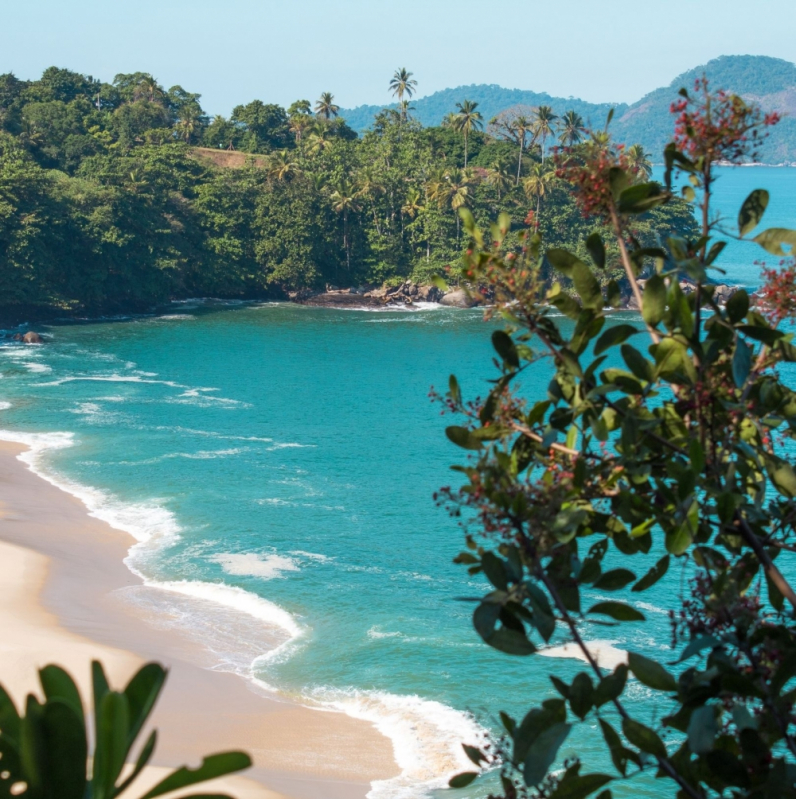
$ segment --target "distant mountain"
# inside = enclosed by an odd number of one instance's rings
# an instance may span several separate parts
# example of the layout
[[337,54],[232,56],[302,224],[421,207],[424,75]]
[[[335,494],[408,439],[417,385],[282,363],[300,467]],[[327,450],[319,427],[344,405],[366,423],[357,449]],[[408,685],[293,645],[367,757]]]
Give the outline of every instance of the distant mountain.
[[[640,143],[655,157],[659,157],[672,132],[672,120],[669,108],[681,87],[692,88],[696,79],[706,75],[714,88],[723,88],[739,94],[745,99],[759,103],[765,111],[779,111],[787,116],[774,128],[762,151],[762,159],[767,163],[796,162],[796,65],[785,60],[762,56],[739,55],[719,57],[680,75],[667,86],[655,90],[633,104],[594,104],[575,98],[554,97],[546,93],[504,88],[496,85],[472,85],[443,90],[412,101],[413,115],[426,126],[438,125],[447,114],[455,110],[456,103],[468,99],[477,102],[486,121],[500,112],[519,105],[531,106],[550,105],[558,115],[572,108],[591,125],[602,126],[611,107],[615,108],[612,129],[615,138],[631,143]],[[350,126],[361,131],[371,126],[374,117],[384,106],[370,106],[340,111]]]

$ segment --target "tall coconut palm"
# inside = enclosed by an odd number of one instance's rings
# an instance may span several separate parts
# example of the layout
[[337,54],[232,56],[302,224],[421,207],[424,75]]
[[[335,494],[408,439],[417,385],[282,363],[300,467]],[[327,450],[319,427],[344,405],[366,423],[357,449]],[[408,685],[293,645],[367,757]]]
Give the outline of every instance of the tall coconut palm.
[[535,216],[537,227],[538,223],[541,201],[542,198],[546,193],[555,178],[555,172],[551,170],[547,170],[544,164],[534,163],[529,174],[523,181],[523,187],[528,199],[536,198],[536,204]]
[[464,100],[463,103],[457,103],[456,106],[458,110],[455,114],[454,123],[455,129],[463,134],[464,139],[465,151],[464,166],[467,167],[468,159],[468,142],[470,133],[474,130],[481,130],[483,127],[483,118],[481,113],[476,110],[479,104],[469,100]]
[[135,99],[139,99],[144,98],[151,102],[157,102],[165,96],[164,90],[160,87],[155,78],[150,75],[146,75],[139,80],[135,87],[133,95]]
[[534,129],[535,135],[541,138],[542,161],[544,162],[546,153],[546,143],[547,137],[555,134],[555,122],[558,118],[551,107],[546,105],[542,105],[537,108],[535,112]]
[[[399,104],[402,105],[405,97],[411,99],[417,86],[417,81],[412,78],[413,73],[408,71],[404,68],[396,70],[390,82],[389,87],[392,94],[397,97]],[[405,113],[402,108],[402,119],[405,119]]]
[[370,202],[373,219],[377,232],[381,235],[382,231],[377,213],[376,198],[387,191],[382,180],[373,170],[368,168],[361,171],[358,176],[357,183],[357,188],[359,196],[368,199]]
[[300,143],[307,131],[315,126],[315,121],[311,116],[304,114],[295,114],[289,118],[289,129],[294,135],[296,143]]
[[647,181],[651,175],[652,167],[648,154],[640,144],[635,144],[625,150],[625,157],[630,171],[634,173],[642,181]]
[[346,255],[346,263],[348,271],[350,271],[350,265],[351,245],[348,222],[350,214],[358,212],[361,208],[359,201],[359,194],[348,181],[342,180],[335,186],[330,195],[330,199],[333,211],[342,214],[343,220],[343,242]]
[[571,146],[580,142],[586,130],[582,117],[573,110],[568,110],[561,119],[559,138],[560,144]]
[[460,218],[457,210],[466,204],[469,194],[469,185],[472,181],[471,176],[467,170],[455,168],[450,168],[432,177],[429,188],[430,198],[438,204],[440,208],[450,207],[454,212],[456,218],[457,242],[459,238],[460,228]]
[[183,113],[181,118],[174,124],[180,138],[189,144],[200,125],[200,119],[198,114],[192,109],[186,109]]
[[456,115],[452,112],[445,115],[440,123],[440,127],[450,129],[455,129],[456,125]]
[[334,97],[332,93],[328,92],[323,92],[315,105],[314,109],[317,116],[323,118],[327,121],[339,115],[339,106],[334,103]]
[[523,152],[524,152],[527,133],[533,130],[533,123],[527,116],[521,115],[516,117],[511,124],[511,128],[519,144],[519,154],[516,181],[515,185],[519,185],[521,174]]
[[406,99],[401,101],[399,106],[400,110],[401,119],[405,121],[408,119],[409,112],[417,109],[413,106],[411,106],[409,100]]
[[293,153],[288,150],[284,149],[273,152],[268,158],[267,163],[267,173],[271,178],[280,182],[287,182],[302,172],[298,163],[293,160]]
[[511,179],[504,166],[500,161],[496,161],[487,171],[485,182],[489,185],[496,187],[499,201],[503,193],[509,189],[511,185]]
[[411,188],[408,192],[404,202],[401,208],[402,213],[406,214],[410,219],[414,219],[418,214],[424,210],[423,200],[423,196],[421,192],[418,188]]

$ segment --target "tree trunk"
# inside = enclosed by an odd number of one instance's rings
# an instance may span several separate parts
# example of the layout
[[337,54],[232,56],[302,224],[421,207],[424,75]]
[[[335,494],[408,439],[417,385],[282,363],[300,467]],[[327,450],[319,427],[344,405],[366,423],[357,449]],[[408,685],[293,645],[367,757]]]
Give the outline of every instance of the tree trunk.
[[468,158],[468,136],[466,131],[465,130],[464,139],[465,149],[464,168],[466,169],[467,168]]
[[516,184],[514,184],[518,186],[520,181],[521,172],[522,158],[524,147],[524,139],[525,137],[524,132],[520,141],[520,146]]

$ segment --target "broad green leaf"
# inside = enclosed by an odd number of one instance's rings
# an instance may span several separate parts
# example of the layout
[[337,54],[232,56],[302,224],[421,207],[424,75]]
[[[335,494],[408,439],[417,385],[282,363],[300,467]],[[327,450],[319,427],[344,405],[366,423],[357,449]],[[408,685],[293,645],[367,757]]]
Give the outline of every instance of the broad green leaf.
[[618,621],[644,621],[645,617],[641,612],[625,604],[612,601],[605,601],[594,604],[587,612],[590,614],[595,614],[606,615]]
[[565,250],[558,248],[548,249],[545,255],[550,264],[556,269],[568,277],[572,276],[572,267],[577,263],[583,263],[575,255]]
[[134,782],[137,777],[146,766],[151,758],[157,742],[157,730],[153,730],[150,734],[136,761],[133,771],[126,778],[122,783],[117,786],[117,795],[123,793],[126,788]]
[[508,584],[507,573],[502,559],[490,551],[485,551],[481,560],[481,564],[485,575],[492,585],[496,588],[503,591],[507,590]]
[[39,671],[40,680],[45,697],[49,700],[58,698],[71,707],[81,723],[84,724],[84,711],[79,691],[76,685],[70,676],[62,667],[50,664]]
[[621,192],[618,202],[618,209],[620,213],[636,214],[645,212],[667,201],[669,196],[658,183],[651,182],[628,187]]
[[666,307],[666,287],[662,277],[656,274],[650,277],[644,285],[643,298],[642,316],[645,322],[654,327],[661,321],[665,313]]
[[708,648],[712,649],[718,646],[721,642],[713,636],[707,635],[692,640],[684,649],[679,659],[674,663],[679,663]]
[[431,283],[436,287],[442,291],[447,292],[450,290],[448,285],[444,278],[438,274],[434,274],[431,278]]
[[595,706],[599,707],[608,702],[617,699],[623,691],[626,684],[628,673],[628,667],[624,664],[619,664],[612,673],[602,678],[600,682],[595,689],[594,702]]
[[246,754],[237,750],[204,757],[201,765],[195,769],[183,767],[168,776],[143,796],[141,799],[152,799],[163,794],[251,767],[251,758]]
[[620,737],[614,728],[603,718],[599,718],[599,722],[604,739],[609,749],[610,754],[615,767],[624,777],[626,774],[628,757],[626,748],[622,744]]
[[519,367],[519,359],[516,347],[511,337],[505,331],[497,330],[492,333],[492,343],[494,348],[503,361],[509,366],[515,369]]
[[644,591],[656,583],[665,575],[669,567],[670,560],[670,556],[667,555],[662,558],[632,587],[631,591],[636,592]]
[[462,448],[472,450],[480,450],[483,446],[480,440],[473,435],[471,431],[466,428],[458,426],[448,426],[445,432],[450,441]]
[[594,693],[594,688],[590,677],[585,673],[581,671],[575,678],[569,689],[569,700],[573,713],[580,718],[583,719],[593,705]]
[[2,685],[0,685],[0,732],[13,742],[18,743],[20,719],[19,714],[13,701],[10,696]]
[[98,730],[100,726],[100,711],[102,704],[102,700],[109,690],[109,686],[102,664],[98,661],[92,661],[92,688],[94,712],[94,729]]
[[652,363],[645,359],[641,353],[629,344],[622,344],[620,350],[623,358],[626,364],[635,377],[646,382],[653,382],[654,378],[654,369]]
[[469,760],[477,766],[486,761],[486,757],[481,749],[467,744],[462,744],[464,750]]
[[[57,698],[48,700],[44,706],[42,717],[42,737],[46,754],[46,781],[49,786],[49,794],[60,799],[83,799],[86,791],[86,767],[88,747],[82,713],[79,717],[73,706],[74,698],[68,700]],[[61,681],[59,676],[55,676],[55,682]]]
[[657,733],[648,727],[632,719],[624,718],[622,724],[623,732],[628,741],[642,751],[660,758],[665,758],[667,753],[665,746]]
[[92,780],[93,789],[92,794],[93,799],[111,799],[114,794],[114,785],[122,770],[129,750],[128,734],[129,728],[129,704],[126,695],[115,691],[109,691],[103,696],[99,712],[99,725],[97,730]]
[[598,773],[587,774],[582,776],[574,772],[568,771],[551,795],[551,799],[583,799],[601,788],[613,779],[610,776]]
[[608,328],[599,338],[596,343],[594,349],[594,355],[597,356],[612,347],[624,342],[631,336],[639,332],[639,330],[633,326],[628,324],[619,324]]
[[604,269],[606,264],[606,258],[605,247],[602,238],[598,232],[594,232],[586,240],[586,247],[597,268]]
[[460,789],[468,786],[479,776],[477,772],[462,772],[452,777],[448,783],[449,787],[455,789]]
[[759,224],[769,203],[769,192],[764,189],[756,189],[751,192],[743,203],[738,216],[738,227],[741,238],[751,231]]
[[528,656],[535,653],[537,650],[536,646],[521,632],[503,626],[502,628],[496,629],[487,642],[492,647],[506,654],[520,656]]
[[613,279],[608,282],[606,289],[606,300],[609,306],[613,308],[618,308],[621,304],[621,289],[618,282]]
[[545,778],[556,757],[560,747],[570,732],[571,725],[564,723],[557,723],[542,731],[531,744],[524,762],[523,774],[526,785],[535,786]]
[[[782,228],[769,228],[756,236],[753,240],[770,253],[777,256],[786,256],[792,253],[796,245],[796,231]],[[783,245],[790,247],[789,251],[784,250]]]
[[743,320],[748,312],[749,308],[749,294],[744,290],[739,288],[728,300],[725,307],[726,312],[731,323],[737,324]]
[[602,295],[599,283],[590,268],[584,262],[578,261],[571,266],[571,276],[576,291],[584,306],[588,308],[602,308]]
[[782,331],[765,326],[757,325],[739,325],[737,329],[748,337],[770,345],[774,344],[785,335]]
[[694,754],[704,754],[712,750],[719,727],[713,705],[704,705],[695,709],[691,716],[687,731],[689,747]]
[[637,576],[632,572],[623,568],[617,568],[603,573],[594,583],[594,587],[598,589],[609,591],[619,590],[635,580]]
[[751,370],[752,364],[752,348],[739,338],[736,341],[732,362],[732,366],[733,378],[736,385],[740,388],[744,386]]
[[628,652],[628,664],[630,669],[639,681],[651,688],[662,691],[677,691],[677,684],[673,676],[660,664],[637,653]]
[[785,496],[791,498],[796,497],[796,472],[788,461],[773,455],[768,455],[765,459],[766,470],[772,482],[779,492]]

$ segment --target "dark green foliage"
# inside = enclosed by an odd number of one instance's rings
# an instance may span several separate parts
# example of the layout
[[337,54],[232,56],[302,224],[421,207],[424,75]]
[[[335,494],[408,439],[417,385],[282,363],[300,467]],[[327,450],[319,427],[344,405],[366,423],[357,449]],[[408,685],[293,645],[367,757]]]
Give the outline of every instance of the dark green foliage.
[[[717,304],[706,270],[722,249],[715,240],[724,231],[711,213],[712,170],[724,151],[737,163],[747,157],[764,120],[737,98],[711,93],[703,86],[690,129],[679,134],[666,156],[694,178],[693,199],[705,221],[695,237],[667,239],[665,247],[644,245],[634,233],[650,202],[671,203],[668,188],[635,181],[623,166],[624,152],[602,137],[581,149],[572,170],[579,186],[578,201],[594,220],[608,220],[628,285],[639,302],[641,319],[632,325],[608,317],[609,285],[602,280],[601,249],[589,232],[575,252],[557,244],[543,251],[539,235],[523,234],[526,252],[518,256],[504,214],[486,236],[468,211],[461,215],[470,250],[463,260],[462,275],[489,287],[506,328],[492,334],[497,372],[489,397],[468,403],[452,376],[445,403],[461,420],[447,435],[467,456],[460,489],[443,489],[439,498],[465,526],[467,549],[455,560],[490,581],[472,619],[482,641],[503,653],[529,655],[552,639],[567,639],[589,666],[569,683],[551,674],[550,698],[538,697],[519,725],[502,712],[506,734],[475,765],[501,770],[502,798],[587,796],[648,769],[669,783],[661,790],[680,799],[796,797],[796,594],[789,579],[796,550],[796,469],[793,464],[796,394],[791,386],[796,295],[794,258],[767,274],[758,299],[740,291],[723,306]],[[646,617],[636,606],[640,595],[663,578],[676,560],[685,577],[655,599],[670,614],[673,652],[667,664],[636,652],[633,642],[645,629]],[[583,774],[580,756],[560,763],[557,753],[571,726],[580,723],[599,729],[617,775]],[[626,626],[627,662],[607,673],[589,643],[593,623]],[[744,203],[739,215],[739,233],[751,239],[765,214],[768,194],[759,189]],[[552,360],[547,397],[529,397],[516,387],[545,357]],[[796,241],[796,231],[771,228],[753,238],[766,250],[780,255]],[[626,687],[629,675],[653,694],[654,713],[644,718]],[[705,135],[719,104],[733,105],[718,134]],[[550,283],[549,270],[572,286],[571,294]]]
[[[159,664],[149,663],[137,671],[122,693],[109,689],[101,663],[92,663],[95,747],[89,752],[89,736],[79,691],[71,677],[59,666],[49,665],[39,672],[45,700],[42,704],[33,694],[27,697],[24,715],[20,715],[8,694],[0,686],[0,797],[19,796],[28,799],[112,799],[128,789],[150,760],[155,750],[156,731],[152,731],[140,750],[133,770],[122,780],[121,771],[131,759],[133,747],[153,708],[166,679],[166,672]],[[147,799],[247,768],[252,764],[247,754],[232,751],[205,757],[199,769],[183,767],[167,776],[140,799]],[[215,799],[229,799],[216,794]]]

